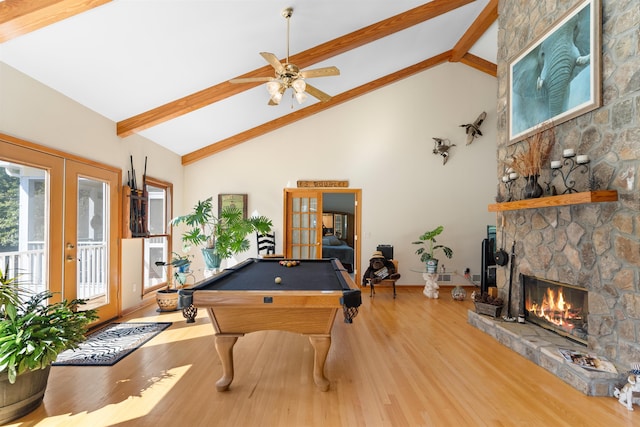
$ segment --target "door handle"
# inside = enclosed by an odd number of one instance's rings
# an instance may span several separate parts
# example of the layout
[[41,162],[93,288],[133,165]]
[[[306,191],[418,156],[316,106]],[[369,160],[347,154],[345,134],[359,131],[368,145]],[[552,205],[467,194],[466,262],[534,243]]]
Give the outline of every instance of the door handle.
[[69,262],[74,261],[75,259],[75,258],[69,255],[66,257],[66,261]]
[[67,243],[66,246],[67,249],[73,249],[75,248],[74,244],[70,243]]

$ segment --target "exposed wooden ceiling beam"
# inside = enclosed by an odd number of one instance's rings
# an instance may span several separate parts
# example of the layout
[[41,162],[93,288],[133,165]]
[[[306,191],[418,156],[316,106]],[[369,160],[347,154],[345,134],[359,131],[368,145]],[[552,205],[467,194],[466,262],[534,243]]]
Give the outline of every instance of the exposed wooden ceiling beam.
[[262,135],[318,113],[390,84],[450,60],[452,52],[448,51],[424,61],[350,90],[334,96],[328,102],[319,102],[289,114],[202,148],[182,156],[182,165],[188,165]]
[[478,40],[495,21],[498,17],[498,0],[490,0],[490,1],[474,22],[467,30],[454,47],[451,62],[458,62],[462,59]]
[[89,10],[96,7],[112,1],[112,0],[6,0],[0,3],[0,44],[12,39]]
[[497,77],[497,65],[493,63],[482,58],[476,56],[470,53],[467,53],[461,58],[459,62],[474,68],[478,70],[486,73],[494,77]]
[[[475,0],[435,0],[403,13],[363,28],[290,57],[290,61],[302,69],[324,60],[364,45],[433,18],[467,4]],[[224,82],[121,121],[117,123],[117,136],[125,137],[206,106],[255,87],[260,83],[239,85]],[[236,78],[256,77],[273,75],[273,69],[268,66],[264,66]]]

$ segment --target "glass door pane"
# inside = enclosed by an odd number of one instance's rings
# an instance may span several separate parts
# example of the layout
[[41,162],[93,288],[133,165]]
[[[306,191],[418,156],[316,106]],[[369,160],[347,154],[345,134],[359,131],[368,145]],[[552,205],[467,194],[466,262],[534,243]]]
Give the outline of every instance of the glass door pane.
[[108,185],[104,182],[89,178],[79,177],[77,181],[77,206],[76,257],[77,261],[76,278],[76,294],[78,298],[90,300],[92,304],[99,306],[108,303],[109,295],[107,291],[108,285],[108,242],[106,238],[110,223],[109,212],[106,208],[105,201],[108,201]]
[[0,268],[11,277],[15,277],[19,275],[21,284],[37,292],[46,290],[49,276],[48,265],[48,252],[47,233],[49,220],[48,191],[49,173],[44,169],[0,160],[0,193],[2,197],[0,205]]
[[288,236],[286,256],[291,258],[304,259],[311,259],[320,258],[321,251],[318,250],[320,242],[319,237],[320,234],[318,216],[320,211],[319,206],[319,198],[317,192],[302,191],[293,193],[287,193],[287,199],[288,213],[287,217],[289,222],[287,229]]

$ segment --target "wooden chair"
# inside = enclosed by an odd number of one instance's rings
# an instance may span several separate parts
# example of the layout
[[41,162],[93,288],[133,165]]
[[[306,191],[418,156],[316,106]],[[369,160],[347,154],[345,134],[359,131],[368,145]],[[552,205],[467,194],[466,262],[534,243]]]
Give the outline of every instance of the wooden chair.
[[[395,300],[396,296],[396,279],[383,279],[382,281],[377,284],[378,285],[391,285],[393,288],[393,297]],[[370,287],[370,297],[373,297],[375,294],[375,288],[376,284],[375,284],[370,280],[368,280]],[[391,260],[390,260],[394,265],[397,273],[398,271],[398,261],[394,259],[393,259]]]
[[257,232],[257,247],[258,257],[271,258],[283,257],[283,255],[275,253],[276,244],[275,237],[275,233],[259,234]]

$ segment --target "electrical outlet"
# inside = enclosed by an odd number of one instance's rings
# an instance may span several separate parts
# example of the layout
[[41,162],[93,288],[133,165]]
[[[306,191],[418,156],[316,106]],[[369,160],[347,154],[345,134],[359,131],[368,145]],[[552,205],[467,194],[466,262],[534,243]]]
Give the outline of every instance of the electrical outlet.
[[137,292],[137,285],[135,282],[132,286],[132,289],[134,293]]

